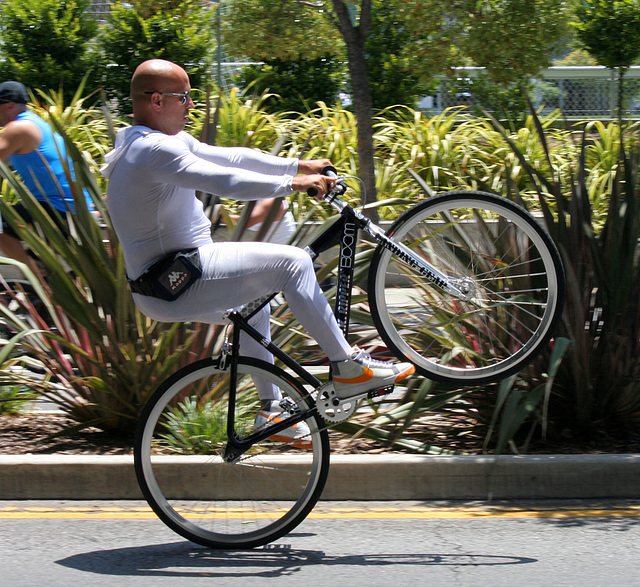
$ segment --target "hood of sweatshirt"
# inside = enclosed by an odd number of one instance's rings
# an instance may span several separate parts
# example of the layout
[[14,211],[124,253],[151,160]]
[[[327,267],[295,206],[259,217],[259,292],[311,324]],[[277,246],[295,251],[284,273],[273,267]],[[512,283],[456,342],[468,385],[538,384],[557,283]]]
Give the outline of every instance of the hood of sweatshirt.
[[127,150],[130,145],[138,138],[153,132],[150,128],[139,125],[121,128],[117,134],[114,148],[105,155],[105,163],[100,170],[101,174],[109,179],[117,163]]

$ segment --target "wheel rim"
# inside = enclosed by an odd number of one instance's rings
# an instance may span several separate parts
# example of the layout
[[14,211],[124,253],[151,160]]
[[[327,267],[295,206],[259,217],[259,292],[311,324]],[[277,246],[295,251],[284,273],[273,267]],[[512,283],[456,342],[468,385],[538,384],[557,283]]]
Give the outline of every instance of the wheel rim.
[[[197,388],[200,396],[204,393],[220,394],[222,383],[227,375],[209,365],[180,378],[168,387],[150,411],[136,447],[136,466],[142,489],[149,502],[162,520],[180,534],[196,542],[215,547],[251,547],[264,544],[285,533],[300,522],[317,501],[326,477],[328,445],[319,430],[315,419],[307,420],[311,433],[312,449],[301,450],[268,441],[254,447],[234,464],[227,463],[217,454],[167,454],[183,441],[167,440],[167,426],[157,422],[166,422],[168,412],[175,413],[177,397],[183,398]],[[259,366],[241,363],[239,367],[240,391],[237,413],[245,430],[253,429],[253,417],[257,409],[255,391],[246,389],[256,375],[277,384],[285,395],[297,402],[303,401],[298,388]],[[197,441],[189,442],[191,452],[214,452],[221,447],[221,440],[210,447],[199,445]],[[221,427],[226,427],[226,397],[219,397]],[[176,408],[184,413],[189,412],[184,406]],[[182,479],[175,491],[177,477]]]
[[[470,290],[469,299],[454,299],[429,285],[412,269],[384,250],[378,260],[372,292],[372,303],[382,336],[394,351],[415,363],[421,372],[437,380],[485,382],[500,379],[517,370],[528,361],[546,339],[558,315],[562,284],[557,272],[558,261],[543,234],[521,211],[494,197],[458,197],[454,209],[451,198],[443,197],[441,202],[432,202],[399,223],[390,236],[395,242],[403,242],[442,271]],[[469,214],[470,207],[483,210],[482,219]]]

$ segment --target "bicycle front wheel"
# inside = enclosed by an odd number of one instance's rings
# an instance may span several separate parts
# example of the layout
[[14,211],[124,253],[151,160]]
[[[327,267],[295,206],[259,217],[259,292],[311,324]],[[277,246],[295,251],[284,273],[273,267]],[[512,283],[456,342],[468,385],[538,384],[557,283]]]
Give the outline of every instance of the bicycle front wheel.
[[381,244],[374,253],[369,279],[369,298],[374,321],[383,340],[399,356],[414,363],[421,374],[434,380],[452,383],[477,384],[500,380],[522,369],[551,337],[554,325],[560,316],[564,299],[564,273],[557,249],[548,235],[528,212],[505,198],[481,192],[463,191],[436,196],[418,204],[400,215],[386,235],[411,249],[418,260],[425,260],[466,293],[461,296],[452,295],[430,282],[416,266],[402,261]]
[[[185,538],[211,548],[251,548],[268,543],[286,534],[303,521],[320,497],[328,474],[329,462],[328,434],[319,417],[310,416],[304,421],[310,430],[302,448],[271,439],[255,445],[233,463],[226,462],[220,454],[227,441],[227,427],[229,371],[219,371],[213,359],[205,359],[181,369],[155,392],[144,409],[137,430],[134,453],[136,474],[146,500],[162,521]],[[238,365],[235,429],[240,439],[254,430],[254,419],[259,407],[254,381],[258,377],[277,385],[284,395],[301,410],[309,409],[303,387],[279,368],[258,360],[240,357]]]

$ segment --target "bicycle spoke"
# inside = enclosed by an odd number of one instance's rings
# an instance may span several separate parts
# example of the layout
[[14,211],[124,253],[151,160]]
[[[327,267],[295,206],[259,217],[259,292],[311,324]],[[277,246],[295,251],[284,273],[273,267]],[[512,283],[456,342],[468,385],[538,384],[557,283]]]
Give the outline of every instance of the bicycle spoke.
[[[303,421],[309,430],[305,448],[296,448],[295,443],[264,441],[255,444],[228,463],[220,453],[227,444],[228,390],[229,372],[217,370],[214,361],[205,361],[185,369],[158,390],[145,410],[136,440],[136,471],[147,499],[161,519],[174,530],[193,541],[212,547],[251,547],[269,542],[287,532],[301,522],[319,498],[328,470],[328,437],[321,420],[311,416]],[[253,432],[255,417],[259,407],[254,382],[258,378],[276,384],[283,394],[304,410],[308,409],[305,391],[280,369],[257,360],[240,359],[238,365],[237,395],[235,405],[235,430],[241,439]],[[181,490],[175,490],[176,476],[171,467],[180,468]]]

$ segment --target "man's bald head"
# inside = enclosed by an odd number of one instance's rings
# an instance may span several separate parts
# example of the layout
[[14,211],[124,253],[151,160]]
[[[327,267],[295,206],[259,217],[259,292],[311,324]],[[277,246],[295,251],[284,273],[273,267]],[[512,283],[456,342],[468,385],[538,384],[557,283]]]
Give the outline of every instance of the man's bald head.
[[133,100],[140,99],[146,95],[145,92],[152,92],[156,91],[160,92],[175,91],[186,80],[188,84],[188,77],[183,68],[172,62],[160,59],[151,59],[140,64],[136,69],[132,77],[131,84],[131,96]]
[[134,122],[156,130],[160,130],[169,134],[174,134],[183,129],[187,121],[188,110],[193,104],[189,98],[186,104],[176,110],[180,104],[174,94],[184,94],[190,91],[189,77],[184,69],[175,63],[160,59],[151,59],[140,64],[136,69],[131,80],[131,95],[133,107]]

